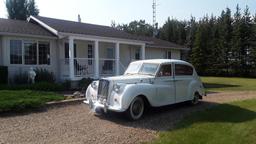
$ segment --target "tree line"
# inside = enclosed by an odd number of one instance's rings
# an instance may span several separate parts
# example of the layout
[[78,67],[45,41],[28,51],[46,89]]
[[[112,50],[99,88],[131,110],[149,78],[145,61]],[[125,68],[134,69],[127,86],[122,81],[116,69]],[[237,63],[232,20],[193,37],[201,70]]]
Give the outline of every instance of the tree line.
[[[193,16],[189,21],[180,21],[176,19],[170,19],[169,17],[162,27],[158,28],[158,35],[155,37],[165,40],[186,46],[190,49],[188,56],[188,60],[195,66],[200,75],[234,76],[255,77],[256,75],[256,15],[251,14],[248,6],[242,11],[238,4],[235,11],[232,15],[231,9],[227,8],[221,12],[220,16],[207,15],[197,21]],[[130,33],[148,36],[152,36],[153,27],[142,20],[138,21],[134,21],[128,24],[112,24],[112,26]]]

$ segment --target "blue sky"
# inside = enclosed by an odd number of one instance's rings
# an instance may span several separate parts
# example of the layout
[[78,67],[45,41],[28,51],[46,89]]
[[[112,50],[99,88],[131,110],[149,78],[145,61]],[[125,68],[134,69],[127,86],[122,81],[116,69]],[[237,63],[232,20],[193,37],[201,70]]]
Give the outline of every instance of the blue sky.
[[[145,19],[147,23],[152,23],[152,0],[35,0],[40,10],[40,15],[50,17],[63,19],[72,20],[76,21],[78,13],[80,14],[83,22],[105,25],[110,25],[113,19],[116,23],[127,23],[133,20]],[[231,8],[233,12],[238,3],[242,9],[247,5],[249,6],[251,13],[256,14],[256,0],[157,0],[158,5],[157,8],[157,22],[161,25],[166,21],[168,17],[178,18],[179,20],[190,19],[191,14],[197,18],[200,18],[206,14],[210,14],[219,15],[221,11],[227,7]],[[0,0],[0,17],[7,17],[5,6],[5,0]]]

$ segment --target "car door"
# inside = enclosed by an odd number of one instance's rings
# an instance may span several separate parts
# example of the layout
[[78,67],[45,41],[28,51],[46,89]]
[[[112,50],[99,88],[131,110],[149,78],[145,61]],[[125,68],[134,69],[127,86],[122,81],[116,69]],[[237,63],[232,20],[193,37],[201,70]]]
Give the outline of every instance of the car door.
[[161,65],[159,70],[156,76],[154,83],[155,87],[156,87],[157,95],[154,100],[158,106],[161,106],[175,103],[175,88],[172,69],[172,64],[164,64],[162,65]]
[[176,92],[176,102],[181,102],[189,100],[189,86],[191,82],[193,79],[192,74],[193,76],[193,68],[191,66],[184,64],[175,64],[174,69],[174,76]]

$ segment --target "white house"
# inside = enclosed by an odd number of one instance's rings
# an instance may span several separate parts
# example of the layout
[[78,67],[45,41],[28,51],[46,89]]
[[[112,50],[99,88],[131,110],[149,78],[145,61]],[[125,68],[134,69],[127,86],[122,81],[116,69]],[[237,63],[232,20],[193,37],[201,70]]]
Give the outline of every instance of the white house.
[[110,27],[63,20],[37,16],[36,17],[30,16],[27,21],[12,20],[6,19],[0,19],[0,65],[8,66],[9,78],[11,78],[16,74],[22,72],[27,72],[31,67],[36,68],[44,68],[54,73],[58,81],[62,81],[67,79],[73,81],[79,80],[85,77],[100,78],[98,77],[117,75],[122,74],[131,61],[141,59],[155,59],[164,58],[181,59],[181,52],[189,50],[182,46],[176,44],[150,37],[144,37],[133,35],[127,33]]

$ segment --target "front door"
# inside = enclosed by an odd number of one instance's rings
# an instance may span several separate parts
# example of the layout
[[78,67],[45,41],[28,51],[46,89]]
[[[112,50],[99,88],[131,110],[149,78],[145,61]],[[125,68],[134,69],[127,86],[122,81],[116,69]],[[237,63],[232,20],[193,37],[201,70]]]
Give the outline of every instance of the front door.
[[167,59],[171,59],[172,57],[171,51],[167,51]]
[[157,95],[155,99],[155,102],[159,103],[156,105],[161,106],[175,103],[175,87],[174,80],[172,72],[172,65],[170,64],[164,64],[163,66],[162,64],[158,73],[154,83],[157,91]]
[[176,102],[181,102],[185,101],[190,100],[189,93],[189,88],[190,84],[193,79],[192,74],[193,76],[193,68],[191,66],[180,64],[175,64],[175,79],[176,95]]

